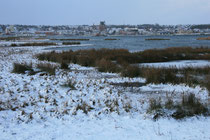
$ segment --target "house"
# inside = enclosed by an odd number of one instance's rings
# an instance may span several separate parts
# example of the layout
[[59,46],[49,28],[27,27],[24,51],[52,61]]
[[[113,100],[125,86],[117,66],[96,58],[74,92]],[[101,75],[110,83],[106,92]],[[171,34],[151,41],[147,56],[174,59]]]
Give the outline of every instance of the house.
[[9,25],[11,26],[6,27],[5,32],[7,34],[13,34],[17,32],[16,26],[15,28],[13,25]]
[[36,31],[35,34],[44,35],[58,35],[58,33],[53,31]]

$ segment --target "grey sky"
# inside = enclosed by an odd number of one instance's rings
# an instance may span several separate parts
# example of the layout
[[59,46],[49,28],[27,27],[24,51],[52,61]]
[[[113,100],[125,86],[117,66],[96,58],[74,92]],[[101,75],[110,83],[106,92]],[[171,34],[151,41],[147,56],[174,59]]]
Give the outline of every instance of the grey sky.
[[0,24],[20,24],[51,25],[63,25],[94,24],[98,24],[100,20],[105,20],[107,24],[143,24],[147,23],[152,24],[156,23],[163,24],[205,24],[210,23],[210,0],[0,0]]

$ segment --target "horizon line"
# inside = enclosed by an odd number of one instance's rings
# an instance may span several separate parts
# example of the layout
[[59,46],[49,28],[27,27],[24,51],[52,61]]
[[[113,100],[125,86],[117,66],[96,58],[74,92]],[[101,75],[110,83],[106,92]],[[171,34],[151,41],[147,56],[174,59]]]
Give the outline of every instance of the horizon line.
[[[146,25],[155,25],[166,26],[170,26],[185,25],[210,25],[210,23],[193,24],[167,24],[151,23],[145,23],[143,24],[105,24],[108,26],[116,25],[118,26],[127,25],[131,26]],[[100,23],[100,22],[97,24],[77,24],[73,25],[69,24],[54,24],[56,25],[50,24],[52,25],[48,24],[1,24],[0,22],[0,25],[19,25],[28,26],[26,25],[35,26],[88,26],[99,25]]]

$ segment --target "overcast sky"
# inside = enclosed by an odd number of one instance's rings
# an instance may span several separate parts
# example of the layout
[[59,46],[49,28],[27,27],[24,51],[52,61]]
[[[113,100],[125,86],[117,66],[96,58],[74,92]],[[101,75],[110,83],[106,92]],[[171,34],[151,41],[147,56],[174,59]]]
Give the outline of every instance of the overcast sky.
[[156,23],[163,24],[210,24],[210,0],[0,0],[0,24],[22,24],[45,25],[68,25],[97,24],[101,21],[106,21],[107,24],[152,24]]

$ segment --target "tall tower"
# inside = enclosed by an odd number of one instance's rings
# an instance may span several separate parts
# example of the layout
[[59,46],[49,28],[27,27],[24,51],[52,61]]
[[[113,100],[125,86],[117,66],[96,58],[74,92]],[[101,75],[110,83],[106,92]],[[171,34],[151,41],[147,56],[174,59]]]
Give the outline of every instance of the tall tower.
[[99,26],[99,30],[102,32],[103,30],[104,32],[106,28],[105,21],[101,21]]

